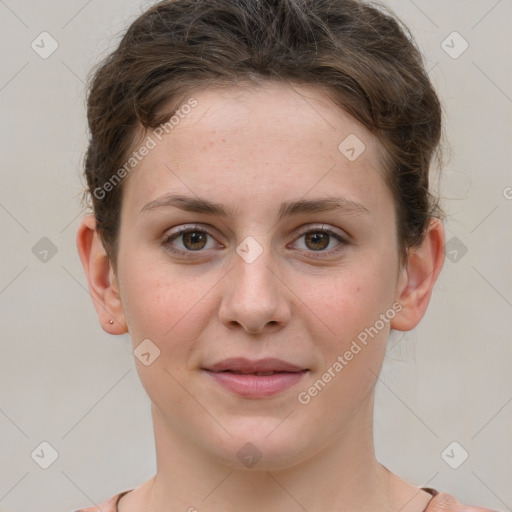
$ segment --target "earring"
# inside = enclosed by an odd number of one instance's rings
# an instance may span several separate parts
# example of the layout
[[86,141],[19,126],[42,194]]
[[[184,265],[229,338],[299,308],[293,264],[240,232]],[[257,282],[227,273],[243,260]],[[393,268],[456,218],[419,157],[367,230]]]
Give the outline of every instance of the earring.
[[109,325],[110,323],[111,325],[115,323],[114,322],[111,318],[109,321]]

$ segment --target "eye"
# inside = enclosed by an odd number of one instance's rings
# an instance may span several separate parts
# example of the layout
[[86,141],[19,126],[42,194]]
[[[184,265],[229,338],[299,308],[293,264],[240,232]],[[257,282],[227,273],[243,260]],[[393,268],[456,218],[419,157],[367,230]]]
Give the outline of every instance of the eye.
[[[169,234],[164,238],[163,243],[169,251],[185,257],[192,257],[192,253],[196,252],[199,253],[223,245],[216,242],[212,234],[203,228],[197,225],[195,226],[182,226],[175,231]],[[296,240],[304,239],[303,247],[298,247],[298,249],[306,251],[309,258],[317,259],[328,257],[343,250],[350,243],[347,239],[337,232],[322,225],[302,232]],[[208,247],[209,241],[208,238],[213,240]],[[294,245],[298,245],[296,241]]]
[[[204,249],[210,249],[215,247],[215,242],[208,247],[208,237],[214,238],[208,231],[198,226],[182,226],[176,231],[167,235],[162,243],[172,252],[186,255],[191,252],[200,252]],[[176,247],[176,242],[180,242],[181,246]]]
[[319,254],[308,254],[308,257],[319,258],[327,257],[342,250],[349,244],[348,240],[338,233],[331,229],[322,226],[317,228],[309,229],[301,233],[297,240],[304,239],[303,247],[299,247],[299,249],[303,249],[310,253],[321,253]]

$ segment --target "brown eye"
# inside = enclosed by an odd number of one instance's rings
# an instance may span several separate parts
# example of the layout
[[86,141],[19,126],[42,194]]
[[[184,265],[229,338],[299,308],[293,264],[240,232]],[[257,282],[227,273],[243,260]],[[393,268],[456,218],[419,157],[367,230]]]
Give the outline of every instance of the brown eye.
[[322,232],[311,232],[305,235],[306,244],[310,249],[315,250],[324,250],[329,244],[330,239],[330,235],[326,233]]
[[340,234],[331,229],[327,229],[322,226],[315,229],[310,229],[301,234],[293,245],[297,248],[306,253],[307,257],[315,259],[334,257],[351,243]]
[[206,244],[208,235],[204,232],[198,231],[190,231],[181,234],[183,243],[186,248],[190,250],[199,250],[204,248]]
[[[163,242],[167,249],[174,253],[186,256],[193,252],[206,252],[206,250],[212,248],[216,245],[213,236],[204,229],[197,227],[182,227],[175,232],[168,235]],[[208,246],[209,238],[211,239],[210,246]]]

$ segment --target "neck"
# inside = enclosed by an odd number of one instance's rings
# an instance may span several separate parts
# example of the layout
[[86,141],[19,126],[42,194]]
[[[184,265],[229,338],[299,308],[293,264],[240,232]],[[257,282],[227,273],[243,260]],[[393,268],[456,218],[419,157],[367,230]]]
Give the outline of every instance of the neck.
[[289,466],[266,470],[257,470],[257,465],[250,469],[237,469],[205,455],[204,449],[166,427],[166,422],[157,409],[152,407],[157,457],[157,474],[148,482],[145,509],[152,512],[163,512],[171,509],[193,511],[207,510],[213,512],[243,510],[247,512],[279,512],[283,510],[305,510],[312,512],[331,510],[342,512],[368,512],[384,508],[398,510],[397,478],[375,459],[372,424],[373,420],[373,399],[371,399],[346,426],[343,433],[336,432],[313,454],[304,456],[303,461]]

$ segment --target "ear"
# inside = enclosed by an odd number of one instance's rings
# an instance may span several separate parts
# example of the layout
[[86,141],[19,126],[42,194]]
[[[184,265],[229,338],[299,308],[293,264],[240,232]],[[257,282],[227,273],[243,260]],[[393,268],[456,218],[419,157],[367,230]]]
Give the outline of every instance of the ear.
[[424,315],[430,300],[434,285],[442,268],[444,261],[444,249],[445,241],[443,224],[438,218],[431,218],[423,242],[417,246],[409,249],[407,263],[400,273],[397,291],[397,300],[402,304],[402,309],[393,319],[390,324],[391,328],[400,331],[408,331],[414,328],[420,321]]
[[90,294],[97,312],[101,326],[109,334],[123,334],[127,332],[127,326],[120,296],[118,284],[111,261],[107,255],[100,237],[96,228],[96,220],[92,214],[83,219],[78,229],[76,242],[81,261],[88,281]]

